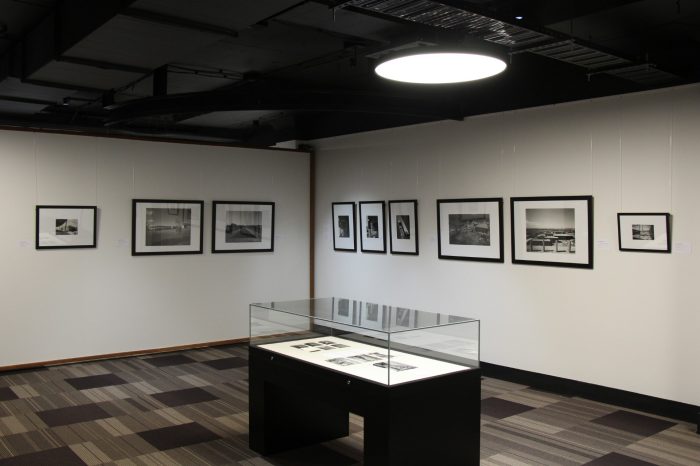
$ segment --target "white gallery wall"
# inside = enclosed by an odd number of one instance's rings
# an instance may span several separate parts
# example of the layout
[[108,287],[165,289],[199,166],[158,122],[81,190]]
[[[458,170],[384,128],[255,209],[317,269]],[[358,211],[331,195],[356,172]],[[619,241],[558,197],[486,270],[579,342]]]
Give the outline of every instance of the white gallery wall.
[[[510,112],[333,138],[313,142],[317,151],[316,196],[316,296],[341,296],[481,319],[481,359],[487,362],[616,388],[693,404],[700,404],[700,222],[700,86],[696,85]],[[509,197],[560,195],[594,195],[594,266],[593,270],[511,264]],[[397,200],[418,199],[420,256],[339,252],[333,251],[331,202]],[[436,198],[504,197],[504,264],[437,259]],[[617,251],[617,212],[671,212],[673,254],[660,254]]]
[[[0,366],[242,338],[248,337],[248,303],[308,297],[309,255],[309,156],[305,153],[11,131],[0,131],[0,198],[3,204],[0,232]],[[203,255],[131,256],[132,198],[205,201]],[[236,201],[272,201],[276,203],[274,252],[223,254],[211,254],[211,200]],[[71,205],[96,205],[98,209],[97,249],[39,250],[34,249],[36,204]]]

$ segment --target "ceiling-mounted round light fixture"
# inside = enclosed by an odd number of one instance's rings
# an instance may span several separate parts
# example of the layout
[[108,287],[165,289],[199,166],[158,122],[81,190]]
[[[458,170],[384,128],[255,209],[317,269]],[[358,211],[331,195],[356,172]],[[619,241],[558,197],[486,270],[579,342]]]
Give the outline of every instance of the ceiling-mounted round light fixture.
[[500,73],[506,69],[507,65],[502,59],[486,54],[457,51],[432,50],[425,48],[397,57],[388,59],[379,63],[375,68],[375,72],[381,77],[392,80],[412,83],[427,84],[441,84],[467,82],[490,77]]

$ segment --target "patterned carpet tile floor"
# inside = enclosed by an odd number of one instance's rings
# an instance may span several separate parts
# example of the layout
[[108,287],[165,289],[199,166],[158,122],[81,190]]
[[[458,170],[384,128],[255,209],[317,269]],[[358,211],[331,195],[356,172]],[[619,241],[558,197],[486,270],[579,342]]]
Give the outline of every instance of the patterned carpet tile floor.
[[[194,466],[202,465],[285,466],[352,466],[361,464],[363,445],[363,419],[351,415],[350,435],[342,439],[269,457],[261,457],[248,448],[248,411],[247,348],[243,345],[69,365],[0,374],[0,466],[37,465],[77,466],[94,465]],[[567,397],[500,380],[485,378],[482,383],[481,464],[491,466],[548,465],[646,466],[700,465],[700,437],[690,424],[574,397]]]

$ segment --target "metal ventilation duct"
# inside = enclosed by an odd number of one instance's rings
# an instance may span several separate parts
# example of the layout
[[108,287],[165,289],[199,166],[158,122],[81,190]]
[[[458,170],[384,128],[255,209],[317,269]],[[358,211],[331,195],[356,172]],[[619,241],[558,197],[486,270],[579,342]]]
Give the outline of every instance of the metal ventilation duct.
[[463,32],[469,36],[493,43],[509,47],[512,53],[532,53],[584,68],[590,74],[607,74],[643,85],[658,84],[678,78],[674,75],[657,69],[652,65],[636,63],[609,53],[576,43],[574,39],[561,40],[561,34],[536,31],[453,6],[430,0],[352,0],[341,4],[342,8],[350,7],[419,24],[436,28]]

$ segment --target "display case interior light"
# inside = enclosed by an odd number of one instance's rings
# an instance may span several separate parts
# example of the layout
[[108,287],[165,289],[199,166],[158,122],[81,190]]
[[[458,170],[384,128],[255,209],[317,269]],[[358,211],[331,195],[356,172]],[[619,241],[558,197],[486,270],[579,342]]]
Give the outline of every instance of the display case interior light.
[[467,82],[487,78],[498,74],[505,70],[507,66],[503,60],[492,56],[477,53],[455,52],[422,52],[414,54],[407,55],[387,60],[377,65],[375,72],[380,76],[387,79],[404,82],[424,84],[441,84]]

